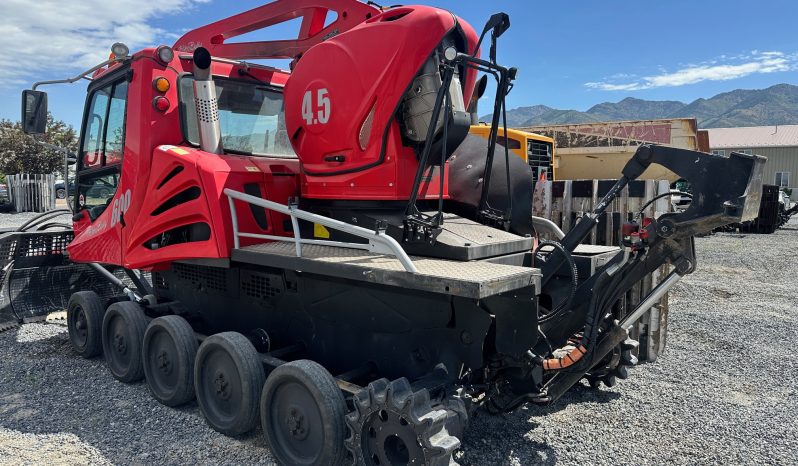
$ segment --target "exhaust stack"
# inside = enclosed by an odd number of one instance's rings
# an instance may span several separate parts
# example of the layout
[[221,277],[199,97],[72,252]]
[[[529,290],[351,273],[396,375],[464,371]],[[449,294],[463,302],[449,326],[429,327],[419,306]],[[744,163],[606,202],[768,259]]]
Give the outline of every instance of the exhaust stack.
[[203,47],[199,47],[193,52],[194,75],[193,89],[196,106],[197,120],[200,148],[204,151],[217,154],[222,154],[223,150],[221,138],[221,129],[219,119],[215,85],[211,75],[211,56],[209,51]]

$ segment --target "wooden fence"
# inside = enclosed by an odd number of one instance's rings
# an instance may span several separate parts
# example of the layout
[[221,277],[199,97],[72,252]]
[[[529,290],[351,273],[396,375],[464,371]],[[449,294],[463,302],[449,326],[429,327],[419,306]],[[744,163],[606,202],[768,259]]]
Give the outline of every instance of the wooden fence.
[[[533,204],[533,215],[550,219],[566,233],[575,225],[579,218],[593,210],[593,208],[617,180],[568,180],[566,181],[545,181],[536,183]],[[596,245],[618,246],[621,224],[632,219],[644,204],[659,194],[670,192],[670,187],[668,181],[638,180],[630,183],[609,207],[585,243]],[[659,303],[651,308],[631,331],[631,337],[640,341],[639,360],[654,362],[665,347],[667,331],[668,299],[667,293]],[[666,264],[653,273],[648,275],[623,297],[620,304],[620,318],[632,311],[635,307],[669,272]],[[673,210],[668,196],[653,202],[644,212],[648,216],[656,216]]]
[[55,181],[55,175],[51,174],[20,174],[16,175],[8,175],[7,178],[9,197],[17,212],[46,212],[55,209],[56,196],[54,187]]

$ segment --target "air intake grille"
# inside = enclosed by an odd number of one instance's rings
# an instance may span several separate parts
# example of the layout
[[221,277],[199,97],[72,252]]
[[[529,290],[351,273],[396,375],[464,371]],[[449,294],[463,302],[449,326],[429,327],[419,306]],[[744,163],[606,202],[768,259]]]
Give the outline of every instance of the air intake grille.
[[174,272],[179,279],[191,282],[194,287],[223,292],[227,291],[227,283],[225,269],[210,267],[203,267],[185,264],[176,263],[173,267]]
[[241,271],[241,290],[243,294],[252,298],[265,301],[273,299],[283,293],[284,289],[283,278],[279,275],[261,273],[246,271]]

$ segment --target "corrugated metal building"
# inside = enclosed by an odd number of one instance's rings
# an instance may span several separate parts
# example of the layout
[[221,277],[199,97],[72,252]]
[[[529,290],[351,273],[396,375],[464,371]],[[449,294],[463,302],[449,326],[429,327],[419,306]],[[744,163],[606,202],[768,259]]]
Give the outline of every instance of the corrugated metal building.
[[727,155],[733,151],[761,155],[768,158],[764,171],[764,183],[773,184],[792,189],[792,200],[798,200],[798,125],[780,125],[774,126],[724,128],[708,129],[709,139],[709,145],[712,152]]

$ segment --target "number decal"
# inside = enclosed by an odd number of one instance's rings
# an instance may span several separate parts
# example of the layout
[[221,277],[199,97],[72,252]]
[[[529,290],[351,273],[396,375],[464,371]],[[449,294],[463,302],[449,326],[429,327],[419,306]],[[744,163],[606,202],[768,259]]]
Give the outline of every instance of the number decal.
[[119,196],[113,203],[112,208],[111,227],[115,226],[115,224],[119,222],[121,215],[125,213],[129,209],[131,201],[131,191],[129,188],[125,193]]
[[318,121],[322,124],[326,124],[329,120],[331,112],[331,103],[328,95],[328,91],[326,88],[318,89],[318,106],[320,107],[318,111]]
[[311,91],[307,91],[304,95],[302,102],[302,118],[305,120],[306,124],[313,124],[312,96]]
[[322,88],[317,90],[316,97],[316,105],[314,105],[313,98],[313,93],[309,90],[305,92],[302,101],[301,115],[307,125],[316,124],[327,124],[331,116],[331,101],[329,95],[328,89]]

